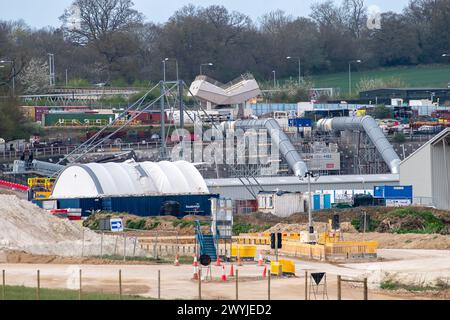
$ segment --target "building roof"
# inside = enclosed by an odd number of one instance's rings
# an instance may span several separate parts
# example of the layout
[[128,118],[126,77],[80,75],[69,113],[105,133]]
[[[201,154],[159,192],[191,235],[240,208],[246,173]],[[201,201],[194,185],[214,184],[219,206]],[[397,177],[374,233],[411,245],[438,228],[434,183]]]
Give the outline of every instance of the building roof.
[[[399,181],[399,174],[383,174],[381,175],[347,175],[325,176],[319,177],[317,181],[311,180],[312,184],[334,184],[357,183],[377,183],[381,185],[384,183],[395,182]],[[257,179],[260,185],[268,186],[272,186],[275,188],[280,185],[307,185],[307,180],[301,180],[297,177],[261,177]],[[240,179],[210,179],[205,181],[208,187],[229,187],[242,186]]]
[[208,194],[209,191],[203,178],[194,165],[185,161],[171,162],[165,161],[157,163],[149,162],[138,163],[133,161],[128,161],[123,163],[103,163],[77,164],[67,167],[59,176],[56,181],[52,194],[52,198],[56,199],[79,198],[91,198],[109,196],[142,195],[194,194]]

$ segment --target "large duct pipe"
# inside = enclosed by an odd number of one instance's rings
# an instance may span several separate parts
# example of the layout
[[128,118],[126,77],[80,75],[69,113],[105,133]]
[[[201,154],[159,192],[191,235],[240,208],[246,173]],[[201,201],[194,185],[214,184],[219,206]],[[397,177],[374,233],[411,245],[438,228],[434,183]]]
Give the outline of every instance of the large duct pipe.
[[325,119],[319,120],[317,126],[318,130],[326,132],[352,130],[354,131],[359,130],[364,130],[394,175],[399,173],[399,166],[401,161],[394,149],[385,136],[375,120],[369,116],[364,117],[344,117],[329,119]]
[[245,120],[233,122],[225,122],[221,124],[224,131],[228,129],[231,130],[240,129],[244,130],[253,129],[267,129],[272,141],[279,149],[281,154],[288,163],[290,168],[294,173],[295,176],[303,178],[308,170],[307,166],[287,136],[283,131],[278,122],[274,119],[267,119],[263,120]]

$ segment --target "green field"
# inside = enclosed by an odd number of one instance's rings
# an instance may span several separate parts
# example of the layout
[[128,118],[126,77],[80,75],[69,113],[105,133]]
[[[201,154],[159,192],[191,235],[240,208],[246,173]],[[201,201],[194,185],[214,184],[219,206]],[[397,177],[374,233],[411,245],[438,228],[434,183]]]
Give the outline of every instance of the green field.
[[[372,79],[386,79],[395,78],[400,79],[409,87],[436,87],[443,88],[447,87],[450,82],[450,65],[423,65],[425,66],[405,67],[399,67],[362,71],[356,71],[352,72],[352,91],[355,92],[356,86],[360,80],[365,78]],[[349,76],[347,71],[342,73],[328,74],[309,77],[314,84],[315,87],[331,88],[340,88],[342,94],[348,93],[349,85],[348,86]]]
[[[37,292],[36,288],[31,288],[20,286],[5,286],[5,299],[2,293],[3,288],[0,286],[0,300],[37,300]],[[40,300],[79,300],[79,292],[75,290],[49,289],[40,289]],[[85,292],[87,293],[82,293],[82,300],[119,300],[120,296],[117,294],[91,293]],[[139,296],[123,295],[122,298],[124,300],[150,300]]]

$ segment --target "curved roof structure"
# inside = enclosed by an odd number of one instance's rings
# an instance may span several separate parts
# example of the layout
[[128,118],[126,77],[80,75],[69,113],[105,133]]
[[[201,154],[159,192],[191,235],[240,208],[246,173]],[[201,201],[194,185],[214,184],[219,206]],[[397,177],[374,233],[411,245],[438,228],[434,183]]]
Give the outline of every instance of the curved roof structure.
[[202,176],[193,164],[184,161],[172,162],[165,161],[157,163],[151,162],[145,162],[139,163],[132,161],[128,161],[123,163],[109,163],[101,164],[97,163],[85,164],[77,164],[67,167],[59,176],[54,186],[51,198],[55,199],[76,198],[89,198],[107,196],[144,195],[192,194],[208,194],[209,190]]

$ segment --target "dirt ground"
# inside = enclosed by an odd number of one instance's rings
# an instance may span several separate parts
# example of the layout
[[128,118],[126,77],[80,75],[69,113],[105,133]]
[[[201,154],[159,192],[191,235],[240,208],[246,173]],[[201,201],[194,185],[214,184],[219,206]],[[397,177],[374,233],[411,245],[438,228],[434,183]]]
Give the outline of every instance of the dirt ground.
[[[192,281],[193,267],[189,265],[176,267],[171,265],[119,265],[93,264],[91,260],[80,261],[75,260],[70,264],[28,262],[30,263],[0,263],[0,268],[6,271],[6,285],[22,285],[30,287],[36,287],[36,271],[40,270],[42,288],[63,288],[77,290],[79,285],[79,269],[83,272],[83,291],[118,293],[118,271],[122,270],[123,287],[126,294],[138,294],[147,297],[157,297],[157,273],[161,270],[161,298],[166,299],[196,299],[198,295],[198,282]],[[337,299],[337,274],[346,279],[361,279],[367,276],[369,283],[369,299],[376,300],[420,299],[450,299],[450,292],[427,292],[413,293],[405,291],[388,291],[379,289],[380,277],[390,274],[397,279],[426,281],[437,278],[450,278],[450,251],[440,250],[380,250],[381,261],[366,263],[332,264],[322,262],[295,260],[296,268],[296,278],[272,278],[271,287],[271,298],[283,300],[303,300],[305,293],[304,280],[305,272],[327,272],[328,299]],[[239,270],[239,298],[243,300],[267,299],[267,280],[262,278],[263,268],[252,262],[241,267],[233,266]],[[226,283],[219,280],[223,270],[219,267],[213,266],[212,271],[213,280],[202,283],[202,299],[235,299],[235,281],[230,277]],[[343,299],[359,300],[363,298],[362,286],[343,283]],[[225,269],[228,276],[230,269],[230,265],[226,264]],[[205,274],[207,270],[203,269],[201,273]],[[316,299],[322,299],[322,295]]]

